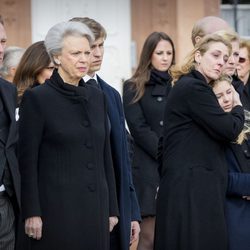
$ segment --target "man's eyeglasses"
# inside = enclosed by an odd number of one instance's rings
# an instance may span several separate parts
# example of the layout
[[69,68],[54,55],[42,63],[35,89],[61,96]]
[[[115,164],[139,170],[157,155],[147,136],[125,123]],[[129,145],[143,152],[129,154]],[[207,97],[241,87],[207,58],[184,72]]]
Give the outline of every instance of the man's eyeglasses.
[[239,57],[239,63],[243,63],[247,60],[245,59],[247,58]]

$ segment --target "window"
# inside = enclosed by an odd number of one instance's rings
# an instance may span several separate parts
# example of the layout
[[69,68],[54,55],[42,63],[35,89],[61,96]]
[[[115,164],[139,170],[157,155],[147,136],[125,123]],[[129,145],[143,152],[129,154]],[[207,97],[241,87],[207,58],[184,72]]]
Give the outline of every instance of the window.
[[[237,0],[224,0],[222,1],[221,10],[221,17],[225,20],[234,28],[237,26],[237,31],[240,36],[243,37],[250,39],[250,0],[238,0],[238,3],[239,4],[235,5],[231,3]],[[234,14],[235,10],[235,6],[236,8],[236,21],[235,18]]]

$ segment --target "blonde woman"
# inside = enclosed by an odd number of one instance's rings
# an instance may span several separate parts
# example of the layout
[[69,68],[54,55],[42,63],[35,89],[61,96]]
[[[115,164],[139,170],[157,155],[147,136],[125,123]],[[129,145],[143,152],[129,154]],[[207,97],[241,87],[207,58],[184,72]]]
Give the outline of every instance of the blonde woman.
[[231,52],[231,44],[216,33],[204,37],[194,48],[183,63],[172,68],[171,73],[174,80],[174,85],[168,97],[165,112],[163,147],[163,162],[161,172],[161,179],[157,201],[155,245],[155,250],[227,250],[227,231],[224,213],[224,202],[227,184],[227,166],[224,156],[224,144],[235,140],[243,128],[244,120],[244,112],[237,92],[233,90],[233,105],[232,112],[226,114],[220,107],[211,87],[210,82],[219,78]]
[[229,57],[225,65],[223,70],[223,74],[226,74],[232,77],[232,84],[237,92],[242,96],[244,85],[241,79],[238,77],[237,72],[237,68],[239,60],[239,56],[240,48],[239,49],[240,43],[240,38],[238,34],[236,32],[227,30],[220,30],[215,33],[220,35],[229,42],[231,43],[232,49],[231,55]]

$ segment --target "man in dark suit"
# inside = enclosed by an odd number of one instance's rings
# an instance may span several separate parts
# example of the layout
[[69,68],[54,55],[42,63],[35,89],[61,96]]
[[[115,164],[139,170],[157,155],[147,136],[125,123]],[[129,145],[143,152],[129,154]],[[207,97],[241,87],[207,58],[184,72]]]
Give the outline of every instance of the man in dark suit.
[[86,17],[84,18],[74,18],[70,21],[78,21],[87,25],[93,33],[95,37],[95,40],[91,48],[92,50],[92,56],[90,66],[88,73],[84,78],[85,82],[91,84],[104,92],[107,99],[108,107],[108,116],[110,124],[110,136],[115,175],[116,175],[116,183],[118,198],[120,216],[118,225],[114,229],[111,234],[110,250],[128,250],[130,244],[137,240],[140,231],[139,222],[141,220],[139,208],[132,180],[130,169],[130,162],[127,137],[125,125],[125,120],[120,96],[117,91],[98,76],[96,72],[100,70],[104,53],[104,42],[106,38],[106,32],[101,24],[92,19]]
[[[0,250],[13,250],[15,246],[15,232],[16,228],[15,213],[19,210],[20,202],[20,178],[18,170],[18,165],[16,155],[16,148],[17,136],[15,115],[16,101],[16,88],[0,77],[0,219]],[[0,17],[0,62],[2,62],[5,47],[7,38],[2,19]]]

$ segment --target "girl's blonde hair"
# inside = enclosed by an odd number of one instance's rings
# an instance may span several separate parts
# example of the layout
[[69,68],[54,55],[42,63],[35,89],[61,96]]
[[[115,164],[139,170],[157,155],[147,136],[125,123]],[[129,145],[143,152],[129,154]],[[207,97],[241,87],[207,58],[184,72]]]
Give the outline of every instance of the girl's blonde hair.
[[250,112],[248,110],[244,110],[244,114],[245,118],[244,127],[242,131],[239,135],[236,141],[237,144],[241,144],[245,141],[243,140],[247,140],[247,136],[250,132]]
[[225,81],[229,83],[231,86],[232,84],[233,79],[230,75],[224,74],[222,74],[218,79],[214,80],[213,80],[208,84],[213,88],[219,83],[223,81]]

